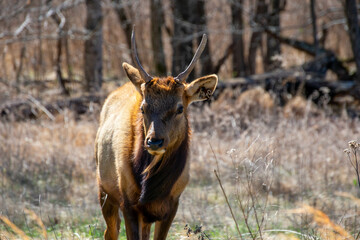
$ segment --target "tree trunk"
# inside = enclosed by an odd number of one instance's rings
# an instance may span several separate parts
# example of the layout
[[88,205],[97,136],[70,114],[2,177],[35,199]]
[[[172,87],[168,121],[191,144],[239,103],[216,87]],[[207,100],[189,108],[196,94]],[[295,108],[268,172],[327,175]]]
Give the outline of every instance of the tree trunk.
[[[337,76],[339,80],[350,80],[354,78],[349,75],[348,71],[341,61],[339,61],[335,53],[330,50],[323,48],[318,48],[320,58],[319,56],[318,60],[319,66],[314,68],[318,69],[322,71],[328,69],[332,70]],[[315,56],[316,52],[314,45],[306,42],[302,41],[296,39],[283,37],[273,32],[264,24],[260,23],[264,29],[266,33],[275,38],[280,42],[296,49],[304,52],[312,56]],[[324,62],[322,58],[326,59]]]
[[243,0],[234,0],[232,3],[231,9],[232,17],[232,36],[233,56],[232,69],[233,75],[234,77],[245,76],[246,74],[246,66],[244,54],[244,47],[243,32],[244,28],[243,27],[244,23],[243,18]]
[[59,29],[59,34],[57,42],[57,52],[56,67],[56,71],[57,79],[59,83],[62,93],[62,94],[67,95],[69,95],[69,91],[66,88],[64,79],[62,75],[61,64],[62,46],[63,35],[63,31]]
[[316,49],[316,53],[315,56],[318,56],[319,52],[318,48],[319,48],[318,40],[317,35],[317,21],[315,9],[315,0],[311,0],[310,3],[310,9],[311,13],[312,25],[313,39],[314,45]]
[[69,44],[69,40],[67,36],[64,39],[64,43],[66,59],[67,70],[68,76],[68,80],[71,82],[73,79],[73,73],[72,62],[70,58],[71,58]]
[[[194,11],[192,15],[192,22],[194,26],[199,26],[195,29],[194,33],[198,33],[201,32],[208,35],[207,24],[205,12],[205,1],[203,0],[192,1],[196,5],[193,7]],[[205,75],[213,72],[213,63],[211,58],[210,49],[210,40],[208,37],[207,45],[204,50],[200,58],[201,68],[201,75]],[[197,45],[200,44],[202,37],[202,33],[197,39]]]
[[345,13],[347,21],[348,27],[348,31],[351,43],[353,53],[356,65],[357,75],[356,79],[359,84],[360,84],[360,43],[360,31],[358,22],[357,7],[356,0],[345,0]]
[[[260,46],[261,48],[262,38],[262,32],[258,30],[260,29],[255,29],[252,34],[250,42],[249,52],[248,59],[249,71],[250,69],[250,74],[254,74],[256,69],[256,58],[257,50]],[[254,18],[255,22],[264,22],[264,19],[267,12],[267,5],[264,0],[258,0],[257,3],[255,14]],[[257,27],[257,25],[254,26]]]
[[112,0],[114,7],[116,13],[119,21],[126,35],[126,39],[129,49],[131,48],[131,39],[132,27],[132,23],[128,16],[127,17],[123,1],[121,0]]
[[24,43],[21,48],[20,57],[19,65],[17,69],[16,70],[16,84],[19,85],[20,85],[20,78],[22,73],[23,67],[23,61],[25,57],[26,50],[26,46]]
[[[42,80],[44,76],[45,70],[43,54],[43,38],[42,33],[43,35],[43,31],[41,19],[40,17],[37,19],[37,23],[38,45],[38,61],[35,67],[35,78],[39,80]],[[44,2],[45,1],[41,0],[38,2],[41,7],[44,3]],[[40,6],[37,15],[38,13],[38,16],[41,16],[41,10]]]
[[84,59],[84,71],[86,83],[86,90],[92,92],[100,90],[102,83],[102,28],[103,18],[100,0],[86,0],[87,12],[86,25],[87,33],[88,31],[86,42],[85,40]]
[[[267,35],[267,50],[265,58],[265,62],[264,67],[265,71],[271,71],[281,66],[281,62],[278,60],[274,59],[275,56],[281,54],[281,49],[280,42],[276,39],[269,35]],[[281,0],[272,0],[271,3],[271,11],[269,11],[269,26],[270,26],[275,29],[280,29],[280,12],[283,7],[281,6],[280,5]]]
[[[56,74],[59,85],[63,95],[69,95],[69,91],[67,89],[65,85],[65,81],[62,74],[61,64],[62,60],[62,47],[64,44],[66,48],[67,46],[67,37],[65,34],[65,32],[67,28],[67,21],[63,22],[61,20],[59,16],[57,15],[52,15],[53,20],[55,21],[58,26],[57,52],[56,63]],[[48,4],[51,2],[49,1],[46,3]],[[70,74],[69,76],[69,81],[70,79]],[[67,51],[66,54],[68,54]]]
[[154,69],[156,73],[157,74],[162,76],[166,75],[167,71],[166,72],[165,56],[163,47],[161,26],[163,25],[165,21],[164,16],[161,0],[151,0],[151,38],[153,54],[153,59]]
[[[185,70],[186,66],[191,62],[193,55],[193,46],[192,42],[193,38],[191,37],[192,31],[189,26],[191,13],[190,10],[190,4],[191,0],[174,0],[172,7],[173,10],[174,30],[172,38],[173,59],[172,60],[172,74],[176,75]],[[194,77],[194,71],[192,71],[188,77],[188,81]]]

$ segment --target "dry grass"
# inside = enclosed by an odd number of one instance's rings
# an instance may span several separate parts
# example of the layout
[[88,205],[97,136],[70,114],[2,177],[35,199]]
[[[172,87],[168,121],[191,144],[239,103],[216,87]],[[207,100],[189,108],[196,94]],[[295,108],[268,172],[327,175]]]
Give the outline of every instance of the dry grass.
[[[1,161],[0,182],[1,186],[0,195],[0,214],[7,216],[18,226],[28,229],[32,229],[33,225],[27,226],[27,216],[39,216],[36,222],[41,227],[41,231],[44,235],[44,226],[42,227],[39,220],[43,221],[44,225],[48,228],[53,225],[75,223],[94,217],[98,211],[96,201],[97,202],[95,172],[95,162],[93,158],[93,143],[96,131],[96,122],[84,120],[80,122],[75,122],[70,114],[66,113],[58,116],[56,121],[43,120],[23,122],[0,122],[0,155]],[[23,211],[28,208],[30,212]]]
[[[2,216],[0,214],[0,220],[1,220],[7,225],[18,235],[23,239],[26,240],[30,239],[26,234],[13,223],[7,218],[8,217]],[[12,236],[9,234],[12,238],[14,236]],[[1,237],[2,235],[2,234],[0,235]],[[8,237],[7,235],[6,237]],[[4,236],[5,238],[5,235]]]
[[[244,97],[231,100],[223,98],[209,106],[191,108],[191,122],[193,129],[191,152],[191,182],[182,197],[178,213],[170,234],[175,239],[186,238],[185,223],[203,225],[202,230],[213,239],[239,239],[234,222],[213,171],[216,168],[244,239],[251,239],[250,230],[257,239],[339,239],[325,236],[314,217],[320,211],[324,214],[321,218],[335,224],[352,236],[356,235],[360,230],[358,219],[358,202],[348,196],[357,196],[359,190],[352,182],[357,179],[343,151],[349,140],[359,138],[360,124],[358,120],[326,115],[320,109],[315,116],[308,111],[296,116],[283,117],[283,110],[266,101],[260,99],[257,104],[248,108],[251,114],[243,111],[249,99]],[[7,218],[27,234],[36,224],[40,236],[44,235],[40,222],[46,227],[50,240],[56,235],[70,238],[79,235],[78,225],[85,221],[90,222],[87,231],[97,229],[103,231],[103,222],[97,200],[97,191],[95,175],[95,163],[93,159],[93,145],[97,127],[97,114],[75,121],[71,113],[65,111],[56,117],[56,121],[40,120],[21,122],[0,122],[0,157],[1,161],[0,182],[0,214]],[[289,210],[305,205],[313,210],[289,215]],[[9,229],[0,225],[1,234],[15,234]],[[38,222],[32,220],[31,213],[24,213],[24,209],[30,209],[38,218]],[[259,93],[257,96],[266,99],[272,98]]]
[[340,226],[332,222],[330,218],[323,212],[310,206],[306,205],[305,204],[302,208],[296,209],[291,211],[291,213],[298,214],[308,214],[312,215],[313,221],[317,226],[317,230],[320,234],[321,238],[326,239],[345,239],[354,240],[354,237],[353,237],[345,230]]
[[[358,212],[355,201],[342,199],[334,193],[337,191],[348,192],[356,195],[359,191],[353,183],[356,177],[342,150],[350,139],[357,139],[360,129],[360,125],[358,120],[329,116],[317,108],[315,115],[310,109],[309,103],[300,105],[304,108],[301,115],[293,114],[287,118],[283,118],[283,109],[277,109],[273,112],[261,114],[261,118],[253,118],[245,114],[240,115],[236,106],[232,107],[224,100],[202,110],[194,109],[192,120],[193,125],[196,130],[192,140],[196,145],[192,152],[192,160],[193,182],[204,184],[203,193],[196,194],[192,199],[200,198],[202,210],[192,219],[202,219],[205,225],[213,226],[220,222],[214,222],[214,215],[221,220],[221,226],[234,226],[231,217],[219,188],[215,183],[215,177],[209,173],[218,167],[210,146],[214,149],[225,189],[238,213],[238,221],[244,223],[237,197],[240,193],[241,199],[249,199],[246,176],[252,175],[252,189],[262,205],[257,206],[260,212],[265,211],[265,229],[282,228],[289,229],[295,229],[301,232],[310,233],[314,228],[306,216],[288,216],[284,210],[293,208],[298,204],[307,204],[328,214],[330,218],[341,222],[346,230],[354,234],[360,231],[356,218]],[[267,209],[262,209],[269,190]],[[251,221],[255,221],[255,215],[250,215]],[[259,111],[263,111],[263,106],[258,105]],[[208,217],[203,211],[211,213]],[[191,191],[187,196],[195,194]],[[243,122],[248,122],[244,127]]]

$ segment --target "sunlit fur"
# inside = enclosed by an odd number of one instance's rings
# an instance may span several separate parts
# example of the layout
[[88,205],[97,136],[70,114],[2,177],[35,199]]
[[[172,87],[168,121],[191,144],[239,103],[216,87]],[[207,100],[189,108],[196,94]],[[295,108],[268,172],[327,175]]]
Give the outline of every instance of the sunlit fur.
[[[150,224],[156,221],[154,239],[166,239],[167,232],[176,213],[179,198],[189,180],[189,161],[187,161],[190,133],[187,115],[187,108],[191,101],[198,101],[206,99],[203,92],[213,92],[217,83],[217,75],[210,75],[196,80],[191,84],[176,82],[173,77],[159,78],[153,78],[148,84],[143,81],[137,69],[124,62],[123,66],[131,82],[124,85],[110,94],[104,104],[100,118],[100,124],[96,139],[95,149],[99,190],[99,199],[107,226],[105,233],[105,239],[117,239],[120,223],[118,208],[122,210],[124,216],[127,235],[127,239],[149,239]],[[153,150],[146,146],[146,139],[164,139],[164,143],[159,149]]]

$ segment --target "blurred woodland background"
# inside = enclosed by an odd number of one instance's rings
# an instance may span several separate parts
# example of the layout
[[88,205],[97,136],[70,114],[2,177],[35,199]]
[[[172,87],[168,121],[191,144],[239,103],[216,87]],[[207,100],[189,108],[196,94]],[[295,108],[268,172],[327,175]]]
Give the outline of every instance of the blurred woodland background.
[[[188,81],[202,75],[216,73],[221,81],[212,99],[204,104],[194,104],[189,107],[190,121],[193,130],[191,149],[191,181],[181,198],[178,213],[170,231],[169,239],[357,239],[360,235],[360,143],[360,41],[359,18],[360,2],[355,0],[145,0],[0,0],[0,239],[101,239],[105,226],[98,202],[93,148],[101,106],[108,93],[128,81],[121,66],[124,61],[131,63],[130,38],[133,25],[136,25],[136,40],[141,63],[151,75],[178,75],[190,61],[203,34],[208,34],[208,44]],[[122,221],[120,239],[126,239]]]
[[[0,14],[1,82],[16,87],[18,83],[41,84],[56,80],[62,93],[68,95],[72,93],[75,85],[79,84],[89,93],[100,89],[103,81],[109,81],[123,78],[124,74],[120,64],[124,61],[131,62],[130,51],[130,38],[132,26],[136,25],[137,38],[140,57],[146,68],[154,75],[178,74],[192,58],[194,50],[203,34],[208,34],[210,39],[203,55],[192,77],[210,73],[218,73],[221,79],[250,76],[281,69],[301,68],[288,72],[283,72],[282,80],[294,77],[297,82],[305,82],[305,89],[327,87],[331,90],[336,87],[345,90],[353,89],[359,80],[356,73],[360,67],[360,33],[358,21],[358,6],[356,0],[321,0],[299,1],[273,0],[211,0],[207,1],[173,0],[128,1],[118,0],[74,0],[58,1],[54,0],[18,1],[2,0]],[[335,84],[318,83],[323,80],[348,82]],[[352,96],[359,100],[359,94],[351,92]],[[260,78],[264,81],[272,76]]]

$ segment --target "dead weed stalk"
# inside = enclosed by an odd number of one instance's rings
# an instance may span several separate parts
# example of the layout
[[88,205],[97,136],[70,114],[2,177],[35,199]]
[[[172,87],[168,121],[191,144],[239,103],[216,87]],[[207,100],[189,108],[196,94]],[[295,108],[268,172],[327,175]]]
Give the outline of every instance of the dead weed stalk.
[[[250,160],[246,159],[239,164],[236,161],[230,153],[231,159],[237,172],[237,191],[235,195],[235,203],[237,203],[244,221],[248,233],[241,233],[238,220],[236,218],[233,208],[232,208],[228,197],[223,186],[219,172],[219,169],[214,170],[215,175],[223,194],[240,238],[244,240],[244,235],[249,235],[254,240],[258,238],[264,239],[264,232],[266,223],[267,209],[270,190],[272,183],[273,158],[270,158],[268,153],[265,157]],[[214,157],[217,163],[216,165],[218,169],[218,164],[216,156],[213,150]]]
[[354,169],[356,174],[358,187],[360,188],[360,169],[359,171],[360,163],[360,159],[358,159],[358,155],[360,151],[360,143],[357,143],[359,142],[353,140],[348,143],[349,147],[349,148],[344,150],[348,157],[348,159]]
[[206,232],[202,230],[202,226],[200,225],[196,225],[193,230],[193,228],[191,228],[189,224],[186,224],[184,228],[186,231],[187,238],[190,238],[192,235],[196,237],[197,235],[197,239],[200,240],[211,240],[209,236]]

